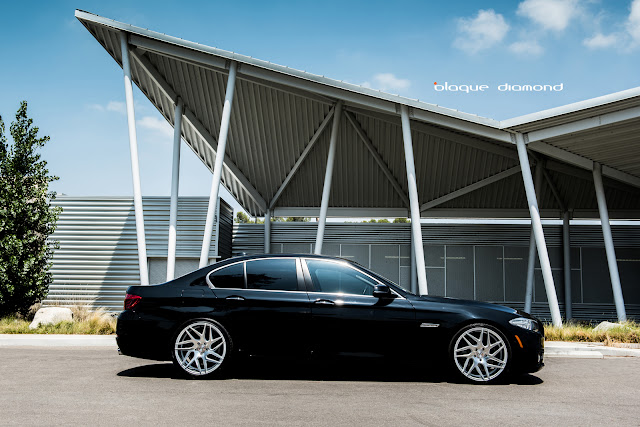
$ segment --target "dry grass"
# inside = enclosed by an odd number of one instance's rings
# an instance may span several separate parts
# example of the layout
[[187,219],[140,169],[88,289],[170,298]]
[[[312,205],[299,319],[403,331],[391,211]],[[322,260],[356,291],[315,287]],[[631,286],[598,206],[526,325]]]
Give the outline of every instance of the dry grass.
[[0,334],[94,334],[109,335],[115,333],[116,319],[102,308],[92,311],[85,307],[77,306],[71,307],[73,315],[73,322],[64,321],[54,325],[41,325],[35,329],[29,329],[30,320],[14,317],[7,317],[0,320]]
[[640,324],[632,321],[622,322],[622,325],[606,331],[594,331],[594,326],[584,324],[570,323],[565,323],[562,327],[558,327],[548,324],[545,325],[545,339],[552,341],[568,341],[591,342],[601,342],[607,345],[615,343],[640,343]]

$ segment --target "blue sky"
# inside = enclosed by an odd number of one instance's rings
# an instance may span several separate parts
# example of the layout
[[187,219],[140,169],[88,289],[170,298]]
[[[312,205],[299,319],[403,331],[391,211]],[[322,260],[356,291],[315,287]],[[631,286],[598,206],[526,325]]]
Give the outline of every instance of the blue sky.
[[[132,195],[122,70],[74,17],[76,8],[160,32],[334,78],[368,86],[486,117],[504,119],[614,92],[640,86],[640,0],[583,1],[560,0],[486,1],[410,1],[240,2],[194,1],[182,3],[155,1],[35,1],[4,2],[0,19],[0,114],[8,126],[21,100],[29,101],[29,111],[39,128],[52,139],[43,152],[52,172],[61,178],[52,189],[70,195]],[[143,195],[169,195],[172,130],[137,89],[135,95]],[[209,195],[210,173],[183,144],[180,195]],[[503,84],[563,84],[563,91],[549,93],[499,92],[496,86]],[[481,93],[437,92],[432,84],[446,82],[450,84],[488,84],[490,89]]]

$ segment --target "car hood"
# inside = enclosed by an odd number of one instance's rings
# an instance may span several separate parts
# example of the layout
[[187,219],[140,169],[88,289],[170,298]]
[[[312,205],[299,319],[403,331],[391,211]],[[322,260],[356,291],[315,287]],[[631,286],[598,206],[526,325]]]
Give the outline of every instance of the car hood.
[[440,303],[447,306],[457,306],[457,307],[471,310],[476,309],[492,310],[510,314],[518,314],[522,315],[523,313],[518,310],[505,306],[497,304],[479,301],[453,298],[448,297],[426,296],[416,296],[413,300],[417,308],[421,308],[421,302],[433,304],[434,303]]

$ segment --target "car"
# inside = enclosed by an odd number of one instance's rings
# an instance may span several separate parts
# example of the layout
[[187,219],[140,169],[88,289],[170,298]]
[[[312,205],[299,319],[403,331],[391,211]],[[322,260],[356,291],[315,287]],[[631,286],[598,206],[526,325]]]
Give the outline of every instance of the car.
[[437,356],[461,379],[474,383],[497,382],[510,374],[536,372],[543,366],[544,335],[542,322],[526,313],[497,304],[427,295],[415,295],[383,277],[351,261],[334,257],[299,254],[267,254],[231,258],[200,269],[176,279],[159,285],[129,287],[117,323],[117,342],[120,354],[147,359],[172,361],[182,374],[195,378],[223,376],[235,360],[234,369],[242,369],[243,356],[254,355],[282,358],[303,358],[313,354],[319,357],[341,355],[373,355],[426,361]]

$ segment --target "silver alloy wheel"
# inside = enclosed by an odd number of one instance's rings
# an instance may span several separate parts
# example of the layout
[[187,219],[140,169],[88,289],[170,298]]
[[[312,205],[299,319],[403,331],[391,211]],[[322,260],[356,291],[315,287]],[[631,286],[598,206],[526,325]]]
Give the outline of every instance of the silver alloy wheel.
[[502,336],[494,330],[484,326],[474,326],[462,332],[456,341],[453,350],[453,356],[455,364],[459,371],[467,378],[473,381],[480,382],[488,382],[498,377],[506,368],[508,361],[508,348]]
[[201,376],[210,374],[220,367],[225,358],[227,349],[227,344],[224,333],[214,324],[205,320],[192,323],[186,326],[178,335],[175,341],[174,351],[176,360],[179,366],[187,373],[196,376]]

